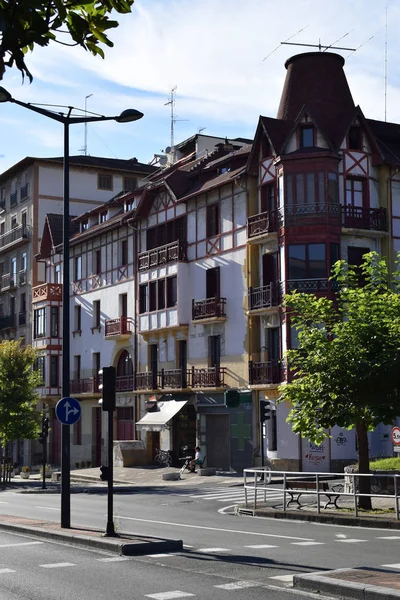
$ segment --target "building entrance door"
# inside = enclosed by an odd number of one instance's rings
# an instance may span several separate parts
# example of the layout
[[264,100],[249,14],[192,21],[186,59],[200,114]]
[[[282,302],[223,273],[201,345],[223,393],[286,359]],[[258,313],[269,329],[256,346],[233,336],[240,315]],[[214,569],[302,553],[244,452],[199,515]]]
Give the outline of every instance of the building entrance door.
[[206,452],[207,456],[206,461],[206,465],[212,467],[222,470],[229,471],[230,467],[230,426],[229,415],[220,415],[208,414],[206,420]]

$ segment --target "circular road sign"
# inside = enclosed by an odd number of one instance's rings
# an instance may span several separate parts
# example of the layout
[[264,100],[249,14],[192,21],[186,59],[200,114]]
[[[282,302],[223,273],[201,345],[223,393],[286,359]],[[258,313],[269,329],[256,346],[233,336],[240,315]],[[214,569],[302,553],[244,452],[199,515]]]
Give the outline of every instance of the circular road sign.
[[79,402],[75,398],[67,397],[63,398],[57,403],[55,411],[57,419],[64,425],[72,425],[78,421],[81,416],[81,407]]
[[392,441],[394,445],[400,445],[400,427],[396,426],[392,428]]

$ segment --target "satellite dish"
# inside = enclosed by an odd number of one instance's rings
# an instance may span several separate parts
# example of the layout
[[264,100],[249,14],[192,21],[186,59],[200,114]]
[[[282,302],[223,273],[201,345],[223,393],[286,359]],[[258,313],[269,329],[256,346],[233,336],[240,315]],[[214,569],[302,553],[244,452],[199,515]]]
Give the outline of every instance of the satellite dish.
[[169,146],[168,145],[165,149],[165,151],[167,154],[171,152],[171,147]]
[[159,159],[159,161],[160,165],[164,166],[167,162],[167,157],[165,156],[161,156]]

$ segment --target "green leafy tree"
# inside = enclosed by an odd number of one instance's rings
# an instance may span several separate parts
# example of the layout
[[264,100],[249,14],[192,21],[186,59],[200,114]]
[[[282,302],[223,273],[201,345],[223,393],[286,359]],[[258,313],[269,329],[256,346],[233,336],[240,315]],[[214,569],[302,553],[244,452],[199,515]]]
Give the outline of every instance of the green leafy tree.
[[117,21],[110,19],[112,10],[122,14],[131,12],[134,0],[0,0],[0,81],[3,77],[5,68],[15,66],[32,81],[32,76],[25,62],[25,54],[36,46],[46,46],[51,42],[57,42],[66,45],[79,45],[94,55],[99,55],[104,58],[104,53],[99,44],[104,44],[112,48],[113,44],[107,36],[107,31],[120,25]]
[[39,436],[41,415],[37,409],[37,404],[40,398],[36,391],[36,387],[40,384],[41,378],[40,373],[33,368],[38,353],[30,346],[24,347],[21,342],[12,340],[0,342],[0,447],[5,448],[9,442],[19,439],[33,439]]
[[[319,444],[328,435],[327,430],[336,424],[346,429],[355,429],[358,443],[359,473],[369,473],[368,431],[373,429],[380,423],[391,424],[400,412],[400,290],[398,271],[390,282],[387,264],[375,253],[364,254],[362,267],[355,268],[342,261],[337,262],[333,269],[333,280],[338,286],[336,301],[310,294],[294,292],[285,296],[285,306],[290,313],[291,323],[298,330],[299,348],[287,351],[288,364],[293,374],[292,382],[281,386],[281,401],[289,401],[292,406],[288,419],[293,431]],[[369,478],[360,478],[359,484],[361,493],[370,493]],[[370,497],[360,497],[359,504],[361,508],[371,509]]]

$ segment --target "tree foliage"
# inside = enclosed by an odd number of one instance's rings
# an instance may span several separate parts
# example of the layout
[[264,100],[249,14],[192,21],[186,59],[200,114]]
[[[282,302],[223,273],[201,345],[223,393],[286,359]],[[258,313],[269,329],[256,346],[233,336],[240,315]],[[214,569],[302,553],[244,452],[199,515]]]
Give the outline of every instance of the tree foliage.
[[112,47],[114,45],[107,36],[107,31],[112,28],[118,27],[118,22],[109,18],[112,11],[123,14],[131,12],[134,0],[0,0],[0,80],[2,79],[6,68],[15,65],[21,72],[23,77],[27,76],[32,82],[32,76],[25,62],[25,56],[28,50],[33,50],[35,46],[46,46],[51,42],[56,42],[68,45],[79,45],[94,55],[99,55],[104,58],[104,53],[99,43]]
[[41,378],[39,373],[33,369],[37,353],[31,346],[23,347],[21,342],[12,340],[0,342],[0,447],[5,447],[8,442],[19,439],[33,439],[38,436],[40,429],[40,415],[37,409],[39,397],[35,389],[39,384]]
[[360,270],[338,260],[333,269],[332,283],[338,287],[336,301],[311,294],[293,292],[285,296],[285,305],[290,314],[291,322],[298,332],[299,346],[287,352],[288,365],[293,375],[292,382],[281,386],[281,401],[290,401],[292,408],[288,417],[293,431],[319,444],[328,435],[327,430],[336,424],[347,429],[355,428],[358,440],[360,472],[369,472],[368,442],[367,431],[372,429],[380,423],[391,424],[400,411],[400,285],[397,271],[390,283],[387,264],[375,253],[365,254]]

